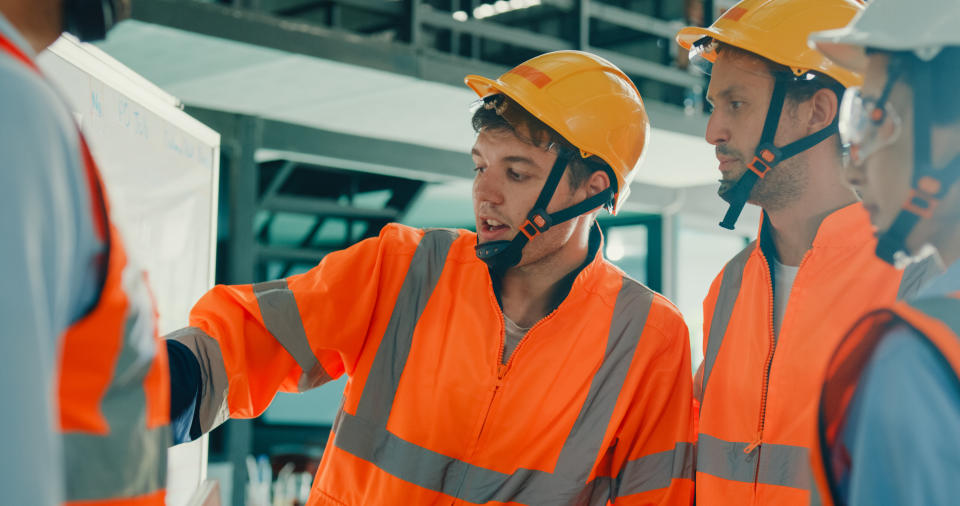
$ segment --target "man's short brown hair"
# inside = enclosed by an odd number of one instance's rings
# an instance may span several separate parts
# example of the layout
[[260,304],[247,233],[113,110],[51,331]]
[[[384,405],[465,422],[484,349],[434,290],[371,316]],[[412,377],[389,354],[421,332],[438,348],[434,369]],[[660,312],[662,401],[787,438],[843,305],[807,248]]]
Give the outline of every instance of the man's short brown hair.
[[[598,170],[606,170],[611,177],[611,185],[616,188],[616,181],[609,166],[598,157],[592,156],[586,159],[580,156],[580,151],[560,134],[526,110],[515,101],[503,94],[499,94],[483,98],[483,104],[473,113],[472,126],[476,133],[486,130],[496,130],[509,131],[522,140],[538,147],[546,148],[555,145],[574,153],[567,167],[570,187],[576,189],[586,182],[592,173]],[[529,132],[529,136],[518,133],[517,128],[521,128]]]

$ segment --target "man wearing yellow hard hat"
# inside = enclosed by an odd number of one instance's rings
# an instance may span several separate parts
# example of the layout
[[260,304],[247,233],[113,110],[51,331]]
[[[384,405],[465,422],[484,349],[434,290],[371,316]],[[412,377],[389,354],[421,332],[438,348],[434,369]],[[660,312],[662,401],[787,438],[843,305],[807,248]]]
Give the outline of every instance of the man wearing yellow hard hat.
[[690,505],[693,501],[693,422],[688,333],[678,310],[664,298],[630,278],[603,258],[600,232],[595,219],[601,208],[620,210],[646,149],[649,125],[641,97],[630,79],[610,62],[585,52],[562,51],[534,57],[495,80],[469,75],[465,82],[481,97],[471,122],[477,134],[472,153],[475,169],[473,196],[477,232],[387,225],[377,237],[326,256],[318,266],[303,275],[252,285],[214,287],[191,311],[190,327],[171,335],[171,356],[196,362],[198,380],[174,376],[174,390],[195,399],[187,410],[173,413],[181,441],[208,431],[227,416],[250,417],[262,413],[278,391],[303,391],[345,374],[349,380],[308,504],[342,506],[448,504],[601,505]]
[[955,89],[960,78],[960,6],[955,0],[875,0],[846,28],[813,35],[817,46],[834,61],[866,75],[863,87],[849,90],[841,108],[840,131],[851,150],[850,181],[862,195],[879,235],[877,256],[892,263],[927,253],[946,267],[943,274],[927,282],[914,297],[864,316],[843,339],[830,361],[818,408],[814,466],[822,504],[879,505],[892,504],[955,505],[960,497],[960,325],[960,159],[960,100]]
[[846,329],[867,310],[910,291],[927,266],[922,264],[904,274],[874,256],[875,241],[867,212],[843,177],[843,152],[837,133],[839,102],[845,88],[861,83],[861,76],[838,65],[807,45],[809,33],[845,26],[863,7],[854,0],[744,0],[725,12],[710,28],[685,27],[676,35],[679,44],[690,51],[691,62],[711,73],[707,99],[713,107],[705,137],[715,147],[721,176],[720,196],[731,205],[720,226],[732,229],[745,203],[757,204],[763,211],[757,239],[729,261],[714,281],[704,303],[704,361],[695,380],[700,409],[696,482],[698,503],[705,505],[766,504],[778,506],[809,503],[811,478],[809,458],[817,392],[828,357]]

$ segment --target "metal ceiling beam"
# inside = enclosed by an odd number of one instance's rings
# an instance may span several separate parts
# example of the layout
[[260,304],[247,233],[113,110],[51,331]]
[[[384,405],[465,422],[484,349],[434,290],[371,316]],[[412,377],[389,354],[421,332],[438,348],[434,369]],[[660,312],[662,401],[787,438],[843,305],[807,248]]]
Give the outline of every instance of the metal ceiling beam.
[[666,38],[672,41],[678,30],[682,27],[682,23],[665,21],[657,18],[638,13],[611,5],[597,2],[588,2],[587,10],[590,16],[595,19],[620,26]]
[[[472,74],[495,76],[507,71],[506,67],[425,48],[415,49],[407,44],[373,39],[359,35],[276,17],[268,14],[189,0],[133,0],[133,17],[138,20],[209,36],[360,66],[462,87],[463,75]],[[647,99],[651,120],[656,127],[698,136],[704,131],[706,120],[703,115],[685,115],[682,108]],[[655,80],[673,82],[685,86],[703,85],[702,78],[682,71],[610,51],[603,54],[635,75],[654,75]],[[561,39],[535,35],[535,43],[543,48],[559,46]],[[444,17],[444,24],[453,23],[457,30],[463,31],[465,25],[435,11],[429,18]],[[531,32],[505,27],[494,27],[507,31],[493,32],[512,37],[515,30],[529,36]]]
[[538,34],[529,30],[517,28],[471,19],[460,21],[455,20],[449,12],[437,10],[426,4],[421,4],[418,9],[419,20],[426,25],[453,30],[505,43],[546,52],[572,48],[572,44],[562,39],[550,36]]
[[259,205],[261,209],[269,211],[351,219],[373,219],[394,220],[400,215],[398,210],[389,208],[377,209],[363,208],[341,204],[334,200],[304,197],[280,196],[272,196],[262,200]]
[[[279,158],[295,161],[375,173],[382,173],[426,181],[438,181],[470,177],[473,164],[470,154],[420,145],[331,131],[273,120],[264,119],[260,121],[257,150],[283,154]],[[228,137],[237,130],[237,124],[250,116],[196,107],[187,107],[185,112]]]

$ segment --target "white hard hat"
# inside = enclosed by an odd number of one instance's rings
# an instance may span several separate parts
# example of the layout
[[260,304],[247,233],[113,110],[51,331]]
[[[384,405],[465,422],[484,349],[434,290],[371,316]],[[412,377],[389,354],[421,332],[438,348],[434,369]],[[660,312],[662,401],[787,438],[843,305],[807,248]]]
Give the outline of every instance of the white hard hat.
[[960,46],[960,0],[871,0],[862,12],[845,28],[814,33],[809,41],[836,63],[855,71],[864,71],[867,65],[866,48],[888,51],[912,51],[920,60],[931,61],[945,46]]

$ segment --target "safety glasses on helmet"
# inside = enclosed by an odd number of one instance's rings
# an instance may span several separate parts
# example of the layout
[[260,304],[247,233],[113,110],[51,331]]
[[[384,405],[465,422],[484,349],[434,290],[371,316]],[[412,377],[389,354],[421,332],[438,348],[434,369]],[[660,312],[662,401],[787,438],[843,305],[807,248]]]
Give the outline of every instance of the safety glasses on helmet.
[[889,95],[898,77],[899,72],[893,72],[889,77],[879,98],[865,96],[860,87],[851,87],[847,89],[842,100],[839,115],[839,131],[842,143],[849,150],[849,162],[857,166],[874,154],[897,141],[901,131],[901,120],[894,107],[889,101]]

